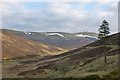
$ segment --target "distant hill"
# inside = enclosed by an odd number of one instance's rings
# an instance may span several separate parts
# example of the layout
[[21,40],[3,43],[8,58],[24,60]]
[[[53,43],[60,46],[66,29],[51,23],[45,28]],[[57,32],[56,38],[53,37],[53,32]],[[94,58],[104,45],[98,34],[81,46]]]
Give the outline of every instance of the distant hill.
[[76,34],[71,33],[59,32],[26,32],[20,31],[8,30],[10,31],[17,35],[24,37],[28,39],[33,40],[38,42],[42,42],[43,43],[48,44],[59,47],[67,49],[72,49],[81,47],[93,42],[97,40],[96,36],[92,36],[91,34],[92,34],[91,32],[89,36],[89,34],[84,34],[86,35],[83,34],[82,36],[78,34],[74,33]]
[[13,32],[8,30],[2,30],[2,33],[0,33],[1,37],[0,35],[0,40],[2,40],[2,57],[3,59],[18,58],[22,57],[37,56],[42,56],[51,55],[55,55],[65,51],[66,50],[58,47],[56,47],[49,45],[44,44],[40,42],[39,43],[28,39],[24,37],[17,35]]

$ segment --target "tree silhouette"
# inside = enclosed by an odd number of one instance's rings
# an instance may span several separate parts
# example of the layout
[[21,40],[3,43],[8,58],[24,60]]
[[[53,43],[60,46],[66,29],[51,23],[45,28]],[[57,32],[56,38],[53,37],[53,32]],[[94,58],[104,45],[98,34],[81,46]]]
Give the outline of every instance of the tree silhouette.
[[105,55],[106,51],[106,40],[102,38],[109,36],[107,35],[110,34],[110,30],[108,26],[109,26],[109,23],[105,20],[103,20],[102,24],[98,30],[99,32],[98,38],[104,41],[101,42],[104,42],[105,51],[104,54],[105,59],[105,63],[107,63],[106,54]]

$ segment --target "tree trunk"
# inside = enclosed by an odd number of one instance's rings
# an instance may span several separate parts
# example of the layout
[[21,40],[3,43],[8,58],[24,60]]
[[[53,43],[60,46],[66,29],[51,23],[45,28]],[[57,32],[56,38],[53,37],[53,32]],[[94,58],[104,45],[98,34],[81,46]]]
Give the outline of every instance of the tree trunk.
[[105,63],[107,63],[107,59],[106,52],[106,44],[105,42],[104,47],[105,47],[104,56]]
[[62,80],[64,80],[65,76],[65,73],[63,73]]
[[105,63],[107,63],[107,58],[105,54],[104,58],[105,56]]

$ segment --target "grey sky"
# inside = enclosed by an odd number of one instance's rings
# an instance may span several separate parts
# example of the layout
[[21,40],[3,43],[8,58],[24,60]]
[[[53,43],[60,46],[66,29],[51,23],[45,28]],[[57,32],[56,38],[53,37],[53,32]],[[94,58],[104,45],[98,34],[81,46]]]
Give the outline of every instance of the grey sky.
[[9,2],[7,3],[3,3],[2,12],[2,24],[3,28],[11,29],[29,31],[35,31],[46,32],[50,31],[54,32],[74,32],[72,33],[84,31],[97,32],[98,29],[104,19],[108,21],[110,24],[110,28],[112,33],[117,32],[118,30],[118,11],[117,13],[118,3],[116,2],[19,2],[21,3],[15,2]]

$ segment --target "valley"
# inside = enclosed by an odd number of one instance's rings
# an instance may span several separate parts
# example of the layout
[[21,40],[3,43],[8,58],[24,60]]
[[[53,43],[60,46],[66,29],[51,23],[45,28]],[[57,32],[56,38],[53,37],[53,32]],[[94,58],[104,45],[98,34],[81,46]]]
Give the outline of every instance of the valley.
[[120,80],[120,60],[119,62],[120,56],[120,39],[119,22],[120,22],[119,18],[120,6],[119,7],[120,2],[116,0],[76,0],[0,0],[0,5],[1,7],[0,12],[1,16],[0,39],[0,43],[1,47],[0,47],[1,79],[4,80]]
[[[77,33],[73,33],[59,32],[29,32],[19,31],[11,30],[3,29],[3,31],[8,31],[13,33],[19,36],[21,36],[28,39],[33,41],[42,43],[51,45],[62,48],[71,50],[72,49],[78,48],[84,46],[97,40],[97,35],[99,34],[95,33],[88,33],[86,32],[78,34]],[[84,36],[79,36],[79,35],[83,35]]]
[[[51,55],[48,51],[47,51],[44,53],[48,52],[48,55],[42,56],[37,56],[39,55],[43,55],[39,53],[37,55],[36,53],[37,57],[32,55],[28,57],[24,57],[16,58],[3,59],[3,78],[42,78],[51,79],[56,78],[54,79],[65,78],[84,78],[92,76],[94,77],[105,78],[118,78],[119,73],[118,68],[118,57],[120,49],[119,48],[119,44],[118,37],[120,37],[120,33],[116,33],[118,34],[114,34],[107,37],[102,40],[97,40],[88,44],[85,45],[79,48],[74,49],[70,50],[63,49],[58,47],[50,46],[50,43],[48,46],[55,50],[51,53],[57,52],[57,51],[59,52]],[[107,56],[107,63],[104,63],[104,56],[103,54],[104,52]],[[107,52],[105,53],[105,46],[103,45],[103,41],[109,42],[107,43],[106,50]],[[21,38],[25,38],[27,41],[31,41],[32,40],[24,37]],[[39,44],[39,42],[35,42],[38,44]],[[19,37],[17,37],[19,40],[20,35]],[[43,49],[47,49],[48,50],[49,49],[45,48]],[[19,35],[14,35],[16,36],[18,36]],[[38,49],[39,47],[39,46],[37,47]],[[32,52],[33,54],[35,53],[33,52]],[[14,32],[12,33],[14,34]],[[4,32],[3,34],[5,34]],[[34,42],[33,40],[32,42]],[[5,54],[4,52],[3,54]],[[4,58],[4,56],[2,57]],[[3,39],[4,41],[4,38]]]

